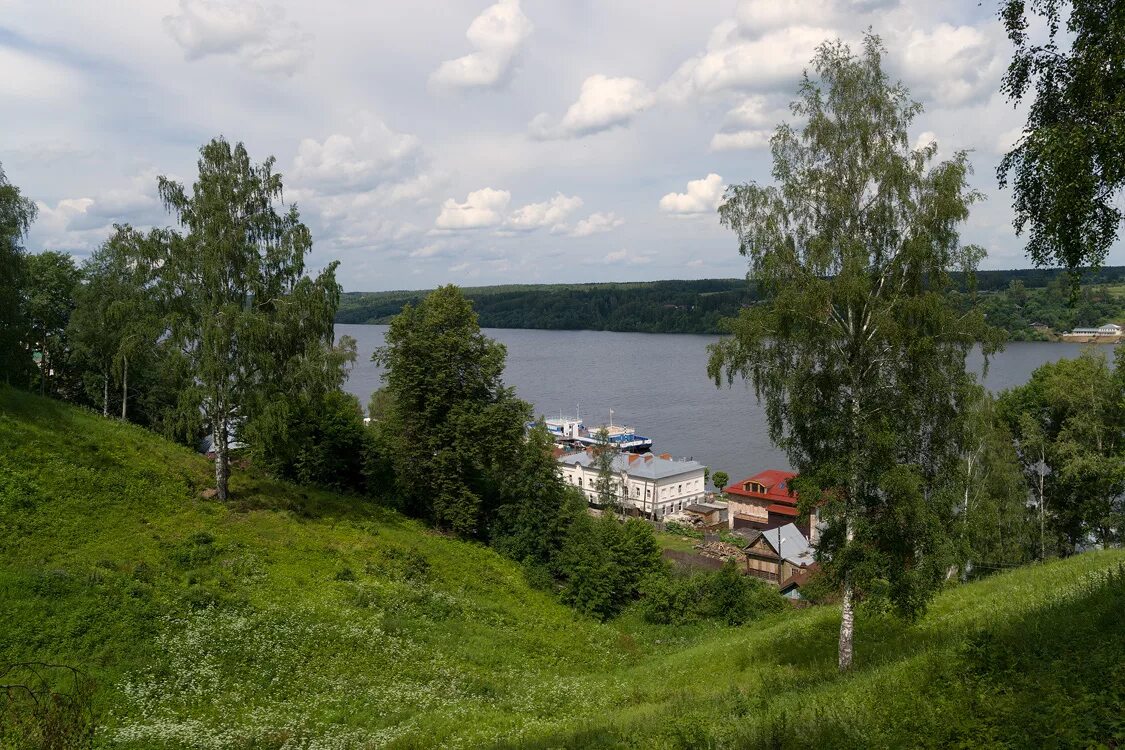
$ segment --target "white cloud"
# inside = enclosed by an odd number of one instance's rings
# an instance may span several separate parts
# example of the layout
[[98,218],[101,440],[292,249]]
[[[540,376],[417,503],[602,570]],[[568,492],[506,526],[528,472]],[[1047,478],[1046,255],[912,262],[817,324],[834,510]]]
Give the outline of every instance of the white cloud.
[[936,143],[938,139],[936,135],[933,131],[925,131],[920,133],[915,142],[913,148],[915,151],[924,149],[932,143]]
[[528,231],[544,227],[551,227],[552,231],[562,231],[564,222],[575,211],[583,205],[582,199],[576,195],[568,197],[559,192],[551,199],[544,202],[528,204],[512,212],[506,221],[505,226],[518,231]]
[[315,186],[320,190],[328,192],[367,187],[386,182],[400,176],[409,163],[419,155],[420,141],[416,136],[395,132],[377,117],[369,113],[364,113],[355,118],[353,133],[333,133],[322,141],[307,137],[300,142],[294,162],[294,178],[301,183]]
[[715,151],[739,149],[755,149],[767,147],[777,124],[789,118],[783,110],[769,106],[766,97],[759,95],[751,95],[727,113],[720,131],[713,136],[710,145],[711,150]]
[[466,36],[476,51],[462,57],[445,61],[430,77],[430,82],[436,86],[459,87],[496,87],[507,82],[513,65],[524,43],[534,28],[520,7],[520,0],[500,0],[484,10],[469,26]]
[[825,19],[833,15],[835,8],[831,0],[740,0],[736,6],[735,17],[740,28],[748,35],[759,36],[768,32],[799,24],[807,19]]
[[599,73],[589,77],[583,82],[578,100],[570,106],[560,121],[555,125],[550,124],[550,117],[544,113],[533,119],[529,127],[531,134],[538,139],[555,139],[576,138],[591,135],[614,127],[627,125],[634,116],[655,104],[655,97],[641,81],[627,77],[608,77]]
[[278,6],[268,6],[253,0],[180,0],[178,13],[164,17],[165,29],[182,49],[187,60],[196,60],[212,55],[236,54],[249,68],[258,72],[292,74],[310,58],[311,37],[294,24],[286,21],[284,10]]
[[651,262],[652,258],[649,254],[636,253],[624,248],[611,252],[604,256],[603,263],[608,264],[629,264],[642,265]]
[[986,98],[998,89],[1005,64],[1000,51],[1000,38],[995,34],[989,35],[975,26],[954,26],[943,22],[931,30],[915,29],[901,42],[901,64],[908,82],[914,84],[914,94],[933,99],[942,107],[956,106]]
[[672,99],[683,100],[695,95],[710,94],[727,90],[751,90],[762,91],[774,89],[792,90],[818,44],[839,34],[833,29],[806,25],[787,26],[770,30],[760,36],[747,37],[737,23],[728,21],[716,27],[706,51],[683,63],[661,90]]
[[1018,126],[1003,132],[997,136],[992,149],[998,154],[1006,154],[1013,149],[1024,135],[1024,126]]
[[435,228],[441,230],[476,229],[500,224],[511,197],[507,190],[497,190],[487,187],[470,193],[464,203],[458,203],[453,199],[446,200],[442,205],[441,211],[435,223]]
[[568,232],[571,236],[582,237],[609,232],[625,223],[624,219],[611,212],[606,213],[596,212],[578,222],[573,229]]
[[724,190],[722,177],[714,172],[701,179],[688,181],[686,193],[669,193],[662,197],[659,203],[660,210],[668,213],[682,215],[696,215],[714,212],[721,203]]

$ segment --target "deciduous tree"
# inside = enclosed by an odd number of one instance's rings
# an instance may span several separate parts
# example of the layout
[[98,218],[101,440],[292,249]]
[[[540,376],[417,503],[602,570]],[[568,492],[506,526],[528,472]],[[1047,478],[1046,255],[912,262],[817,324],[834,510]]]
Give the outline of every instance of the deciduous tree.
[[838,664],[844,670],[852,664],[854,608],[857,596],[880,586],[903,615],[917,614],[945,577],[952,553],[948,530],[953,499],[942,483],[957,464],[956,440],[966,389],[965,353],[986,333],[979,313],[954,311],[946,295],[952,269],[972,274],[983,250],[959,243],[958,229],[978,195],[966,186],[970,165],[963,151],[935,165],[936,143],[911,151],[908,130],[921,108],[882,68],[883,48],[878,38],[868,35],[858,56],[840,41],[820,46],[791,109],[804,125],[779,125],[771,142],[775,186],[731,185],[719,210],[722,224],[734,231],[765,301],[745,309],[730,325],[733,335],[712,346],[709,373],[718,383],[746,377],[765,404],[769,432],[800,476],[802,504],[817,503],[827,526],[818,544],[818,558],[843,589]]
[[[1125,4],[1117,0],[1002,0],[1000,15],[1015,50],[1001,89],[1014,102],[1021,102],[1035,88],[1023,135],[997,168],[1002,187],[1011,179],[1017,232],[1029,229],[1027,253],[1038,266],[1061,265],[1073,272],[1084,265],[1100,266],[1116,238],[1123,216],[1119,197],[1125,185]],[[1045,29],[1045,36],[1035,37],[1035,29]]]
[[311,250],[312,239],[295,206],[281,207],[283,184],[272,157],[255,165],[241,142],[234,145],[220,137],[201,147],[197,179],[190,189],[162,175],[157,182],[164,205],[175,214],[184,232],[171,233],[159,259],[171,338],[181,348],[191,365],[193,383],[184,391],[180,409],[186,413],[201,411],[214,436],[216,490],[221,501],[228,497],[230,433],[255,416],[254,411],[272,391],[270,384],[302,354],[331,340],[331,296],[338,293],[333,262],[314,281],[305,276],[305,256]]
[[17,187],[9,182],[0,166],[0,377],[6,383],[23,374],[30,365],[30,353],[25,346],[26,323],[21,302],[26,278],[25,252],[23,242],[36,216],[37,210],[34,202],[22,195]]
[[408,305],[392,321],[385,337],[386,345],[375,352],[372,359],[385,368],[384,380],[389,402],[384,418],[379,421],[380,443],[388,448],[404,510],[429,519],[442,527],[467,536],[484,536],[497,505],[502,502],[505,477],[518,465],[532,408],[502,382],[506,349],[482,334],[470,303],[454,285],[437,288],[416,306]]

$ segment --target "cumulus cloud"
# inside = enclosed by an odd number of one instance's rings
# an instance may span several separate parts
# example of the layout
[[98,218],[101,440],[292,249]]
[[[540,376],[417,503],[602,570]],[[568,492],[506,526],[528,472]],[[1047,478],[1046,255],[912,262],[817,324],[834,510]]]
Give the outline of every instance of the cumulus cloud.
[[551,227],[552,231],[560,231],[564,229],[564,223],[571,214],[583,205],[582,199],[577,196],[568,196],[558,193],[548,201],[528,204],[512,212],[507,219],[505,226],[518,231],[528,231],[544,227]]
[[752,95],[726,114],[721,130],[713,136],[710,146],[711,150],[751,149],[767,147],[777,124],[786,118],[786,113],[778,108],[771,108],[763,95]]
[[0,70],[5,71],[5,75],[0,76],[0,99],[19,99],[40,100],[65,98],[73,95],[78,83],[66,68],[53,62],[4,46],[0,46]]
[[611,252],[604,256],[603,261],[606,264],[614,264],[627,263],[640,265],[649,263],[652,259],[650,255],[640,253],[636,253],[624,248]]
[[683,193],[669,193],[662,197],[659,203],[660,209],[665,212],[678,215],[696,215],[710,213],[716,210],[721,203],[724,190],[722,176],[711,172],[704,178],[687,182],[687,191]]
[[252,70],[268,73],[292,74],[306,63],[311,55],[310,48],[311,36],[301,31],[297,25],[286,21],[284,10],[278,6],[268,6],[253,0],[180,0],[178,12],[163,18],[165,29],[184,52],[185,58],[190,61],[213,55],[235,55]]
[[533,30],[533,26],[520,7],[520,0],[500,0],[476,17],[467,30],[466,36],[476,51],[461,57],[445,61],[430,77],[431,84],[441,87],[466,88],[489,88],[504,85],[509,78],[511,70],[525,41]]
[[115,223],[129,223],[139,226],[153,225],[167,217],[156,195],[156,173],[150,170],[142,172],[130,178],[124,185],[108,188],[91,196],[61,199],[52,204],[37,200],[38,216],[31,232],[33,243],[45,249],[71,249],[85,251],[91,250],[109,236]]
[[570,106],[560,121],[552,125],[550,116],[543,112],[531,121],[529,128],[532,136],[541,139],[555,139],[578,138],[628,124],[634,116],[655,104],[655,96],[640,80],[627,77],[613,77],[597,74],[589,77],[583,82],[578,100]]
[[937,142],[937,135],[932,131],[923,131],[916,139],[913,148],[915,150],[922,150],[931,144]]
[[624,219],[611,212],[595,212],[577,223],[567,234],[576,237],[582,237],[609,232],[625,223]]
[[465,203],[459,203],[454,199],[447,199],[442,205],[441,211],[435,222],[435,228],[441,230],[458,230],[483,228],[500,224],[511,197],[509,191],[486,188],[468,193]]
[[420,150],[420,140],[413,135],[396,132],[374,114],[364,113],[355,118],[351,132],[331,134],[321,142],[308,137],[301,141],[294,162],[294,178],[302,184],[311,185],[324,192],[337,192],[348,189],[367,188],[402,176],[418,157]]
[[916,84],[917,94],[936,100],[940,106],[957,106],[986,98],[998,89],[1005,63],[1001,51],[1001,38],[996,34],[987,34],[975,26],[956,26],[943,23],[930,30],[915,29],[904,39],[900,63],[909,82]]
[[696,95],[711,94],[727,90],[754,90],[791,89],[811,57],[816,46],[828,39],[838,35],[834,29],[800,24],[772,28],[772,24],[765,26],[768,30],[759,34],[756,29],[749,32],[733,20],[717,26],[704,52],[684,62],[662,88],[662,92],[673,99],[683,100]]

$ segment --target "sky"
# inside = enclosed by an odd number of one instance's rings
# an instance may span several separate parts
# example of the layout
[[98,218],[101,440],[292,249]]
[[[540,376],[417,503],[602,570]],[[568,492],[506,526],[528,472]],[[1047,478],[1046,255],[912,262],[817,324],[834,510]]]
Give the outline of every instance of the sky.
[[[284,180],[286,202],[295,202],[314,236],[311,270],[339,259],[338,278],[346,291],[429,288],[447,282],[467,285],[738,277],[747,271],[733,235],[719,225],[716,209],[727,184],[771,181],[768,139],[777,123],[789,119],[788,105],[818,43],[838,38],[856,47],[869,27],[887,46],[886,66],[925,107],[909,134],[915,146],[937,141],[939,158],[970,148],[974,187],[986,195],[962,230],[962,240],[987,247],[986,269],[1028,267],[1021,238],[1014,236],[1009,194],[997,188],[996,164],[1020,135],[1025,114],[997,93],[1011,50],[991,3],[908,0],[430,0],[351,2],[340,0],[100,0],[96,2],[0,1],[0,160],[7,177],[40,207],[27,247],[89,255],[121,221],[142,227],[172,225],[155,192],[158,174],[191,184],[200,146],[217,135],[243,142],[256,161],[272,155]],[[1106,262],[1125,264],[1120,243]]]

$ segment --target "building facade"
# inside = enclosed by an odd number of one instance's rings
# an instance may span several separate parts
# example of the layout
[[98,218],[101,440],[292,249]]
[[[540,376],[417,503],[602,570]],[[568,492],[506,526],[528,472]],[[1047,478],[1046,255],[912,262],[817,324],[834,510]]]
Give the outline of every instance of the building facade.
[[[614,490],[617,501],[623,507],[653,520],[660,520],[667,514],[680,511],[690,505],[703,501],[705,496],[704,465],[692,460],[676,460],[666,453],[659,456],[618,453],[613,460]],[[598,476],[592,450],[561,456],[558,460],[564,481],[580,490],[591,504],[598,501],[596,486]]]
[[789,486],[789,481],[796,477],[795,473],[777,470],[767,470],[737,482],[732,483],[723,490],[728,498],[728,528],[733,529],[745,528],[759,530],[776,529],[792,522],[810,543],[815,544],[818,534],[818,520],[814,511],[809,518],[801,520],[796,493]]

